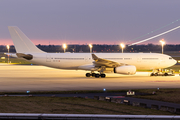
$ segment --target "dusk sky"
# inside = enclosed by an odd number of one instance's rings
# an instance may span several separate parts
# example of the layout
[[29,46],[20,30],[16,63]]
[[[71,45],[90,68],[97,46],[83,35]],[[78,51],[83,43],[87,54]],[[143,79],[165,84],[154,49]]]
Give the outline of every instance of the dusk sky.
[[[50,43],[51,44],[60,45],[64,43],[71,44],[118,44],[122,42],[129,44],[148,38],[171,29],[180,25],[180,0],[0,0],[0,45],[13,44],[8,30],[8,26],[17,26],[36,44],[42,44],[46,45]],[[142,44],[152,43],[159,44],[160,39],[164,38],[167,44],[180,44],[180,28],[174,31],[156,38]],[[154,30],[157,30],[150,34],[144,35]],[[162,29],[158,29],[162,27]],[[135,40],[135,38],[139,38]],[[173,23],[171,22],[176,21]]]

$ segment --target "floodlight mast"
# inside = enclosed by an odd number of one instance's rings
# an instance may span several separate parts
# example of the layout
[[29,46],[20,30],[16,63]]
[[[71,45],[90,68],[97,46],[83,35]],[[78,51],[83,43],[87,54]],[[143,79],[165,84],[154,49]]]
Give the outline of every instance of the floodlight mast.
[[162,55],[163,53],[163,48],[165,44],[165,42],[163,38],[162,40],[158,41],[161,43],[162,47]]
[[8,65],[9,63],[9,52],[10,46],[8,45],[6,46],[8,50]]
[[122,50],[122,52],[123,54],[123,50],[125,46],[122,42],[120,45]]
[[63,44],[64,54],[66,51],[67,45],[65,44]]
[[89,44],[90,49],[90,53],[92,53],[92,46],[93,48],[92,44]]

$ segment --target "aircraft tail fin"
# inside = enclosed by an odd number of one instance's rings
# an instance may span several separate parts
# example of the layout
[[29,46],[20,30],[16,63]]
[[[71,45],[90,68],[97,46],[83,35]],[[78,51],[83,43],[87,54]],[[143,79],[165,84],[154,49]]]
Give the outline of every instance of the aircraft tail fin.
[[9,31],[15,47],[17,53],[43,53],[45,52],[41,50],[34,45],[31,41],[18,27],[14,26],[8,26]]

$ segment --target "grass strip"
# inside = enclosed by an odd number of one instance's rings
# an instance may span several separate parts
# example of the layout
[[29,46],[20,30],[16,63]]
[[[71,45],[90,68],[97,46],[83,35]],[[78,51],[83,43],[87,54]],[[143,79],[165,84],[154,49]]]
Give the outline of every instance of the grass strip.
[[173,115],[173,113],[163,111],[155,110],[144,108],[132,106],[121,104],[114,103],[103,101],[101,101],[90,99],[81,98],[65,97],[19,97],[0,97],[0,112],[3,113],[47,113],[66,114],[109,114],[128,115],[128,114],[135,115]]

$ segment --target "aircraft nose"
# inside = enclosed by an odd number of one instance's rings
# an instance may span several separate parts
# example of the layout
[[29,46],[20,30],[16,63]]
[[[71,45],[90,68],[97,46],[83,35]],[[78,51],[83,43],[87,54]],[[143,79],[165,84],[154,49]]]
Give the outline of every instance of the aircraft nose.
[[177,60],[173,59],[173,64],[174,66],[177,62]]

